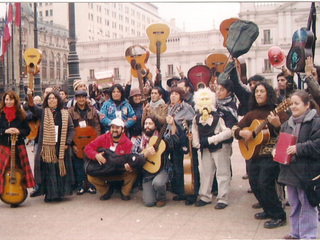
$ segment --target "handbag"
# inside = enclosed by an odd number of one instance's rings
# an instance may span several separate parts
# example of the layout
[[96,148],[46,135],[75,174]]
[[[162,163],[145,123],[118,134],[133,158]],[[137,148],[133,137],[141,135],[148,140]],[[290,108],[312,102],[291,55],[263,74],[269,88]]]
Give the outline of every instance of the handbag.
[[303,183],[303,189],[305,190],[307,197],[308,200],[311,206],[315,207],[319,205],[320,201],[320,175],[318,175],[318,176],[312,179],[306,180]]

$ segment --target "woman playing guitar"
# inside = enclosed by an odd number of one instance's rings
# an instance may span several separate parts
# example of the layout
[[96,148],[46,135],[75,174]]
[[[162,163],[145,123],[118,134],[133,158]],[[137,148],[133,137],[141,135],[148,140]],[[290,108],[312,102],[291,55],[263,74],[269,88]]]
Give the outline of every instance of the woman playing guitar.
[[[11,205],[11,207],[16,207],[25,200],[27,196],[27,192],[26,188],[31,188],[35,186],[35,183],[31,169],[24,141],[25,137],[30,133],[30,128],[26,119],[26,113],[20,106],[20,100],[17,94],[13,91],[9,90],[3,94],[2,100],[0,104],[0,183],[0,188],[1,200]],[[11,147],[11,155],[10,152],[10,145]]]
[[264,136],[269,134],[270,137],[261,143],[260,147],[260,151],[249,159],[248,166],[249,183],[255,196],[262,207],[263,211],[254,215],[255,218],[260,220],[272,218],[263,224],[265,228],[275,228],[286,224],[286,215],[279,200],[276,190],[275,185],[279,172],[279,167],[278,163],[274,162],[271,153],[273,147],[276,142],[276,137],[280,129],[281,124],[288,119],[287,113],[282,112],[276,115],[272,112],[275,108],[275,105],[277,100],[275,91],[271,86],[264,82],[259,82],[254,88],[251,95],[251,110],[232,128],[234,137],[239,140],[244,140],[248,145],[251,141],[255,141],[257,136],[255,136],[254,131],[248,128],[254,121],[266,119],[268,123],[266,124],[267,129],[262,129]]

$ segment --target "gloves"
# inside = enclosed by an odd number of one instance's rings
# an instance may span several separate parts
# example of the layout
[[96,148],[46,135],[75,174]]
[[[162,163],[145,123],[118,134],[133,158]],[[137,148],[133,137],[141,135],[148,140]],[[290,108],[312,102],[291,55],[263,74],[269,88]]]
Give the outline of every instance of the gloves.
[[208,148],[209,146],[208,138],[202,138],[200,141],[200,147],[203,148]]

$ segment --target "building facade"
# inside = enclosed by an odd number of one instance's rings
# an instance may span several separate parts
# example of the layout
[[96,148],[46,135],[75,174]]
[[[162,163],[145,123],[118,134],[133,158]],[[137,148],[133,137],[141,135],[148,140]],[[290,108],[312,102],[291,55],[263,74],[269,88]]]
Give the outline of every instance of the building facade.
[[[246,64],[247,76],[249,77],[255,74],[262,74],[274,86],[276,86],[276,75],[281,71],[271,66],[268,59],[268,49],[273,46],[280,46],[287,54],[292,44],[292,36],[294,32],[302,27],[306,27],[311,6],[311,2],[272,2],[268,3],[242,2],[240,5],[239,19],[254,21],[259,26],[259,36],[253,44],[249,52],[242,56],[245,60]],[[177,67],[181,67],[186,75],[189,69],[198,64],[203,64],[208,55],[214,53],[221,53],[229,55],[227,49],[223,47],[223,37],[218,29],[213,29],[209,31],[186,33],[188,32],[171,32],[167,40],[167,50],[161,56],[161,69],[163,80],[177,74]],[[125,58],[125,52],[128,47],[137,44],[143,45],[148,47],[150,42],[147,36],[120,39],[104,40],[92,42],[78,42],[77,49],[80,61],[80,74],[81,78],[90,82],[94,79],[94,72],[99,72],[109,70],[114,70],[115,81],[125,84],[130,78],[130,65]],[[156,69],[156,54],[150,53],[148,64],[151,72],[155,77]],[[316,40],[315,57],[320,53],[319,40]],[[319,9],[320,3],[316,1],[316,9]],[[317,31],[319,27],[319,20],[317,20]],[[315,58],[315,63],[320,64]]]

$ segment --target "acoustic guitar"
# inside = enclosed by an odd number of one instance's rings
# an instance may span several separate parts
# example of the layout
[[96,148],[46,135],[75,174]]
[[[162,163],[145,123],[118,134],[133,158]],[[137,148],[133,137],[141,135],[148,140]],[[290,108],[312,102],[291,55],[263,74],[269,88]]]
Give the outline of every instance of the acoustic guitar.
[[85,158],[84,157],[84,149],[86,145],[87,145],[97,137],[97,133],[93,127],[89,126],[83,127],[77,126],[75,129],[75,134],[73,140],[78,149],[78,151],[76,154],[77,157],[81,159]]
[[[38,73],[40,69],[37,65],[41,62],[42,56],[42,52],[38,49],[34,48],[30,48],[26,50],[24,54],[24,59],[26,63],[29,81],[29,83],[28,87],[32,90],[34,90],[34,75]],[[26,137],[30,140],[34,140],[37,137],[40,124],[40,119],[36,120],[28,121],[29,126],[31,130],[29,135]]]
[[[144,169],[150,173],[155,174],[159,172],[160,171],[164,161],[163,156],[167,146],[165,141],[162,138],[167,128],[168,124],[166,122],[162,127],[160,131],[158,136],[152,136],[149,141],[148,145],[142,152],[144,154],[149,147],[154,147],[156,153],[146,158],[146,162],[143,167]],[[170,115],[174,116],[179,109],[178,105],[176,104],[170,111],[169,115]]]
[[220,31],[224,38],[223,45],[224,47],[228,46],[226,45],[230,26],[236,21],[240,19],[236,18],[228,18],[230,19],[225,19],[225,20],[221,22],[220,27]]
[[166,51],[167,47],[166,45],[166,41],[169,35],[170,31],[170,29],[168,25],[160,23],[156,23],[148,26],[149,27],[145,30],[149,38],[150,42],[149,47],[150,51],[156,54],[157,63],[155,63],[160,76],[161,71],[160,68],[160,54]]
[[228,57],[224,54],[218,53],[213,53],[215,54],[210,54],[206,57],[205,61],[205,65],[209,67],[211,69],[212,75],[214,75],[216,71],[220,73],[223,72],[228,61]]
[[146,66],[145,64],[147,61],[149,57],[149,51],[144,47],[140,45],[134,45],[126,49],[125,53],[127,61],[130,63],[131,67],[131,72],[132,76],[134,76],[138,78],[139,88],[142,96],[141,101],[142,103],[146,104],[147,100],[146,96],[144,94],[144,82],[143,77],[148,76],[149,72],[149,70]]
[[[188,143],[189,150],[188,154],[185,154],[184,157],[183,161],[184,177],[184,190],[186,195],[193,195],[195,190],[194,185],[194,175],[193,162],[192,147],[192,143],[190,139],[189,138]],[[189,129],[187,121],[184,118],[183,123],[183,125],[187,133],[187,135],[191,134],[191,132]]]
[[314,41],[314,35],[312,31],[309,31],[304,28],[302,28],[294,32],[292,39],[292,44],[286,59],[287,63],[287,67],[290,71],[295,72],[304,72],[305,65],[305,61],[308,56],[312,57],[312,48]]
[[139,78],[139,73],[141,77],[145,77],[149,73],[149,69],[147,68],[145,64],[147,63],[149,56],[149,52],[146,48],[142,46],[137,44],[137,45],[130,46],[130,47],[126,49],[125,54],[126,59],[129,63],[131,67],[131,75],[137,78]]
[[27,190],[25,186],[22,182],[23,182],[23,176],[22,172],[18,169],[16,169],[16,147],[17,135],[13,134],[12,136],[11,134],[11,151],[10,168],[5,171],[4,178],[4,190],[0,197],[3,202],[9,204],[13,204],[17,205],[22,203],[26,199],[27,195]]
[[[267,127],[268,120],[267,118],[263,120],[254,119],[249,127],[243,128],[243,130],[248,130],[252,132],[252,134],[253,138],[248,141],[247,141],[243,139],[239,139],[238,142],[241,154],[247,160],[251,159],[257,156],[258,156],[259,153],[263,144],[267,143],[270,139],[270,133]],[[278,105],[278,107],[272,113],[277,114],[286,110],[287,110],[291,103],[290,99],[288,98]]]
[[193,86],[195,91],[196,91],[200,88],[202,88],[209,87],[209,83],[211,79],[212,75],[211,71],[209,67],[205,65],[196,65],[189,69],[188,73],[187,75],[189,80]]

